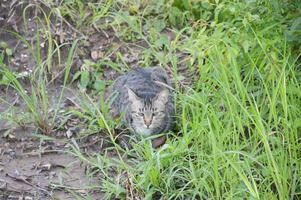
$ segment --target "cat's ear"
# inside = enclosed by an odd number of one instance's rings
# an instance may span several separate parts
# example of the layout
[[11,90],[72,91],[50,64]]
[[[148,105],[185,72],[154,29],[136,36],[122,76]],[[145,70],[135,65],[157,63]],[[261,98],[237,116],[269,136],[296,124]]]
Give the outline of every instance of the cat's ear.
[[129,100],[129,101],[133,102],[141,100],[140,99],[133,90],[127,87],[128,94]]
[[162,104],[160,103],[165,104],[168,102],[169,91],[168,89],[164,89],[158,93],[155,100],[156,102]]

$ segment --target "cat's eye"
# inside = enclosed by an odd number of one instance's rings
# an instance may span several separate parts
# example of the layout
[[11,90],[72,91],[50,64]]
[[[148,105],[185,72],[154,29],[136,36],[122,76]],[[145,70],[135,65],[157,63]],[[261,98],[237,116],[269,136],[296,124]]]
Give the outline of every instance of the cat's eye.
[[144,113],[140,112],[141,113],[137,113],[139,114],[137,115],[144,116]]

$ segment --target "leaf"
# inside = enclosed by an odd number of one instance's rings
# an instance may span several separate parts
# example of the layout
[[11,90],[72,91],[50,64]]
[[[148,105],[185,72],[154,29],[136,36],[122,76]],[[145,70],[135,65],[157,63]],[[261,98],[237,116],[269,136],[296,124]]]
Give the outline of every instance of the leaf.
[[15,138],[13,131],[10,129],[6,130],[3,134],[3,137],[6,138],[12,139]]
[[155,45],[158,47],[163,47],[161,46],[169,47],[170,46],[170,42],[167,36],[165,35],[161,35],[159,39],[155,42]]
[[80,82],[80,86],[84,88],[88,88],[87,87],[90,81],[90,76],[88,71],[82,71],[81,73]]
[[106,83],[104,80],[97,79],[94,84],[93,86],[95,90],[99,91],[103,91],[105,89]]
[[82,72],[81,71],[77,71],[73,76],[71,83],[72,83],[80,77]]
[[245,40],[242,42],[242,46],[245,53],[247,53],[250,47],[251,46],[249,41]]
[[155,20],[154,23],[154,28],[155,28],[157,32],[161,32],[166,26],[165,21],[163,20]]
[[294,127],[297,129],[301,127],[301,119],[295,119],[294,123]]
[[6,48],[5,51],[8,56],[12,56],[13,54],[13,53],[12,49],[8,48]]
[[137,14],[139,11],[139,6],[137,5],[134,5],[130,6],[129,10],[130,14]]
[[209,10],[213,10],[213,7],[210,3],[206,2],[202,2],[201,4],[204,9]]
[[8,44],[6,42],[2,41],[0,43],[0,48],[4,49],[8,48]]
[[182,13],[179,8],[175,7],[171,7],[169,13],[169,20],[172,25],[172,26],[176,26],[182,22],[181,17],[182,19]]

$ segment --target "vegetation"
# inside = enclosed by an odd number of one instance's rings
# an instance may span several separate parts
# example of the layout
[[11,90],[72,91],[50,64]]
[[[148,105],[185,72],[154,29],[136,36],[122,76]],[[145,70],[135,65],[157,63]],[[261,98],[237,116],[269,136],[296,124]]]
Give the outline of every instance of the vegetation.
[[[301,199],[301,67],[300,59],[301,41],[301,3],[297,1],[265,0],[261,1],[251,0],[234,1],[230,0],[161,0],[157,1],[137,0],[109,0],[97,1],[65,0],[60,3],[53,0],[43,0],[37,5],[29,5],[46,11],[39,21],[47,21],[48,27],[42,26],[36,37],[46,36],[48,44],[47,55],[43,61],[40,54],[40,47],[29,44],[35,64],[35,72],[27,76],[31,84],[31,95],[27,94],[18,79],[20,74],[12,72],[3,60],[13,53],[4,43],[0,47],[2,54],[0,84],[10,86],[18,92],[25,103],[32,118],[24,123],[33,122],[42,133],[52,134],[55,130],[62,94],[57,102],[56,111],[50,114],[47,92],[48,85],[54,82],[54,60],[64,66],[61,70],[65,74],[62,85],[64,89],[73,78],[73,84],[77,83],[82,95],[77,95],[77,102],[83,113],[73,108],[62,114],[66,119],[71,115],[84,119],[87,134],[98,132],[108,136],[114,145],[103,152],[87,156],[77,144],[76,140],[70,140],[71,147],[68,152],[76,156],[91,167],[87,172],[88,176],[102,176],[100,183],[90,186],[104,192],[107,199],[290,199]],[[120,125],[108,117],[107,102],[93,100],[103,95],[105,86],[109,85],[112,80],[101,78],[105,70],[109,69],[119,73],[130,70],[133,62],[125,56],[125,52],[130,52],[128,56],[136,56],[134,62],[143,67],[158,65],[168,70],[172,75],[175,87],[177,114],[177,126],[174,132],[167,133],[168,139],[165,145],[158,149],[152,149],[149,139],[138,139],[131,149],[122,149],[116,142],[115,128]],[[79,52],[78,46],[84,45],[89,35],[87,29],[92,28],[112,34],[119,39],[123,46],[114,41],[96,61],[89,58],[84,60],[83,68],[77,71],[69,78],[74,54]],[[78,40],[57,44],[49,24],[54,23],[53,18],[70,27],[82,37]],[[59,56],[64,44],[70,47],[68,58],[63,63]],[[82,196],[73,191],[73,195],[79,199],[92,199],[92,196]],[[26,38],[15,34],[19,38],[26,43]],[[25,19],[28,6],[23,9]],[[57,187],[69,189],[63,185],[55,185]],[[111,151],[116,152],[115,156],[109,156]],[[3,114],[2,118],[10,116]]]

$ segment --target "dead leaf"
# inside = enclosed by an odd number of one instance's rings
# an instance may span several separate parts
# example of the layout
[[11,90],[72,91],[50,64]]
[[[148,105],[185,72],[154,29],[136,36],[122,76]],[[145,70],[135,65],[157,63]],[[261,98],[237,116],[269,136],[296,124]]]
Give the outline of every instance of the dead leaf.
[[94,50],[92,51],[91,52],[91,58],[95,61],[103,57],[103,52],[95,50]]
[[73,134],[71,130],[69,128],[66,133],[66,135],[68,139],[72,137]]
[[155,138],[152,142],[152,144],[153,148],[157,148],[163,145],[166,141],[166,137],[165,136],[161,136],[163,137]]

